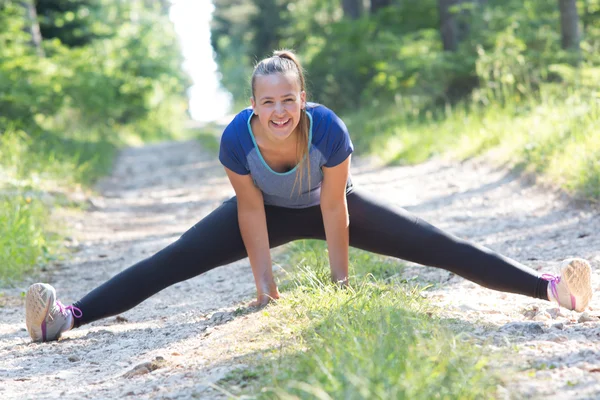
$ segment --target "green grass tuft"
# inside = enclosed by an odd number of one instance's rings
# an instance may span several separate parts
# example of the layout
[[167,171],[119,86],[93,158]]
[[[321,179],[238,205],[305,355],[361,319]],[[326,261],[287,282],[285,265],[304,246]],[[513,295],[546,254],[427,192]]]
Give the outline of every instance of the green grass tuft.
[[89,186],[99,178],[109,172],[118,148],[116,143],[101,136],[80,137],[70,138],[48,132],[31,134],[19,131],[17,132],[5,132],[0,138],[0,168],[5,169],[4,184],[8,177],[13,183],[17,182],[20,186],[27,185],[39,187],[53,183],[58,186],[79,185]]
[[415,110],[409,107],[391,107],[386,110],[376,109],[367,109],[346,119],[358,153],[376,155],[387,164],[413,164],[422,162],[434,156],[444,154],[463,160],[494,149],[498,161],[535,172],[545,179],[578,197],[594,200],[600,199],[600,138],[597,127],[600,116],[600,102],[595,94],[573,91],[565,93],[555,93],[561,89],[551,85],[540,88],[540,93],[529,98],[489,104],[485,107],[472,102],[436,110]]
[[55,242],[49,234],[45,233],[47,226],[47,208],[40,200],[27,196],[0,196],[0,283],[6,283],[20,278],[36,266],[53,258],[55,253],[54,248]]
[[477,346],[462,340],[451,328],[451,324],[434,317],[434,310],[420,295],[422,288],[403,284],[397,274],[401,268],[399,264],[369,253],[353,250],[351,287],[343,290],[331,283],[324,243],[315,241],[301,241],[291,245],[285,262],[299,261],[291,281],[282,286],[283,297],[267,311],[274,331],[281,329],[283,347],[248,370],[231,374],[221,384],[233,392],[269,399],[315,398],[324,399],[477,399],[494,397],[496,378],[487,370],[488,358]]

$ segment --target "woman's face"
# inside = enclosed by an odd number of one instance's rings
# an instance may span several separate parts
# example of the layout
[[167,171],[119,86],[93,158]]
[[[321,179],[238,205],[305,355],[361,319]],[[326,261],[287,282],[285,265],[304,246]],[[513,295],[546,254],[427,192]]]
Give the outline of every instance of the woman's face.
[[301,91],[297,76],[293,74],[286,74],[276,73],[274,74],[258,76],[255,78],[254,95],[251,99],[253,109],[258,118],[263,131],[269,140],[274,141],[283,141],[291,136],[300,121],[301,111],[305,106],[306,93]]

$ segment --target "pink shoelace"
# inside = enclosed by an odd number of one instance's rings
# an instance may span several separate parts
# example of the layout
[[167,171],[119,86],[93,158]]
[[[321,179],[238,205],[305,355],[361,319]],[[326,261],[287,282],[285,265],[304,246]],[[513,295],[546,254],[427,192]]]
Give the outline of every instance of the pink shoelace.
[[78,308],[72,305],[66,306],[65,306],[58,300],[56,300],[56,304],[63,315],[66,315],[67,310],[71,311],[72,315],[76,318],[81,318],[82,316],[82,311]]
[[[74,306],[70,305],[65,307],[59,300],[55,300],[55,304],[59,309],[60,313],[66,317],[67,315],[67,311],[70,311],[72,315],[76,318],[82,318],[82,311],[78,308]],[[47,340],[47,323],[45,318],[41,325],[42,335],[42,340],[45,341]]]
[[[557,288],[556,289],[557,284],[561,281],[561,277],[550,274],[543,274],[540,278],[547,280],[549,283],[551,292],[557,302],[559,302],[559,298]],[[570,294],[571,302],[571,309],[574,310],[576,305],[576,300],[574,296]]]

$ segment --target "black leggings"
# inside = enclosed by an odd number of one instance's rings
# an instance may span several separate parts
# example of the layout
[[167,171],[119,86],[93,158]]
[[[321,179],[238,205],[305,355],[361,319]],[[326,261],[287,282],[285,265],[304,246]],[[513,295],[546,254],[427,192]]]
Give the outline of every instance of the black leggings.
[[[546,299],[547,281],[542,279],[534,270],[485,248],[456,237],[437,228],[401,208],[383,203],[362,191],[356,189],[347,196],[350,221],[350,245],[357,248],[426,265],[445,269],[488,288]],[[154,255],[126,269],[92,291],[74,305],[80,309],[83,315],[74,322],[77,326],[127,311],[166,287],[191,278],[215,268],[241,259],[247,256],[238,225],[236,197],[223,204],[185,233],[176,241]],[[276,247],[297,239],[325,239],[324,227],[319,206],[300,209],[265,206],[270,247]]]

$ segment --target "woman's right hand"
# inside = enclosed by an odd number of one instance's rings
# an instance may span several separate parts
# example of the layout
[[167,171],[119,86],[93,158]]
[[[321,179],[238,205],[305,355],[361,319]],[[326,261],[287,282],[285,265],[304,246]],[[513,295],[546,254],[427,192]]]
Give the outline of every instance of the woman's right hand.
[[279,299],[280,295],[277,287],[274,281],[269,282],[257,284],[257,299],[249,304],[250,307],[258,307],[262,306],[267,305],[270,301]]

